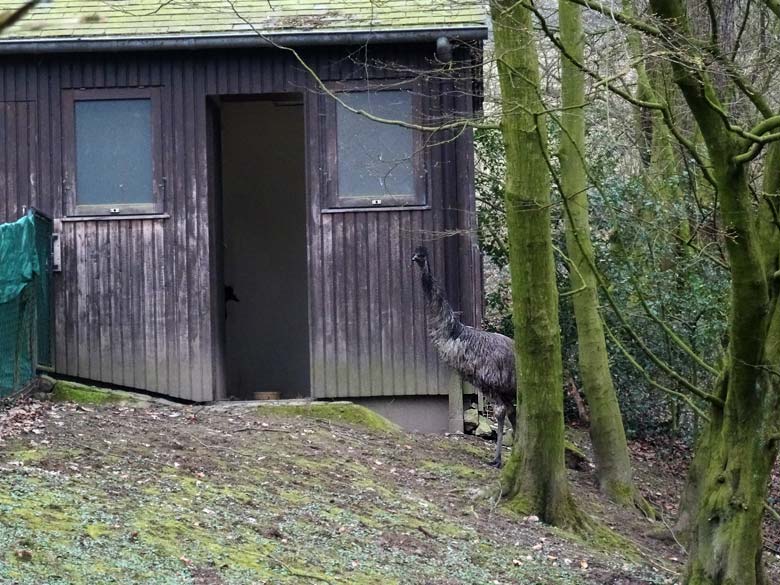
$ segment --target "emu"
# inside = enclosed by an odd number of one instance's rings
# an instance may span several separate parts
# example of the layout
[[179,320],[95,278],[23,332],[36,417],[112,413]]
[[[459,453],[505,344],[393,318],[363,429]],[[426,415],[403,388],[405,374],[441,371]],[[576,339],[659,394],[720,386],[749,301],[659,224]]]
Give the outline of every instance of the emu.
[[515,400],[517,391],[514,346],[511,339],[501,334],[479,330],[463,324],[446,299],[442,290],[431,273],[427,248],[420,246],[415,251],[411,261],[420,267],[422,284],[427,303],[429,335],[440,358],[459,373],[462,379],[479,389],[496,404],[496,415],[498,424],[496,453],[491,465],[501,467],[503,434],[506,415],[517,433]]

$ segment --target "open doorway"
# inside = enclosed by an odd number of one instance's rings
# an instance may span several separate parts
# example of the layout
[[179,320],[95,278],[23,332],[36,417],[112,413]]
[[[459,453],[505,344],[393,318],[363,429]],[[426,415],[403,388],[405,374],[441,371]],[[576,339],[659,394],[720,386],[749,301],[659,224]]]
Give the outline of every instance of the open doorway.
[[304,114],[301,95],[283,94],[220,102],[222,201],[222,269],[225,298],[225,368],[226,394],[240,399],[253,399],[256,392],[279,392],[282,398],[310,397],[310,368],[307,260]]

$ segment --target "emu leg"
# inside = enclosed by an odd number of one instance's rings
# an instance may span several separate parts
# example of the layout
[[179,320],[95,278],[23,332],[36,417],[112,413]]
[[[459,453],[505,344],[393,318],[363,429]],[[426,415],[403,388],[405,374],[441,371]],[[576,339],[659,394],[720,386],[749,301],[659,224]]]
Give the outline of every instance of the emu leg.
[[500,468],[502,464],[502,449],[504,426],[506,414],[506,406],[502,404],[497,404],[495,411],[498,425],[497,432],[497,440],[495,456],[494,460],[489,464],[491,465]]
[[510,403],[506,405],[508,417],[515,437],[517,436],[517,413],[515,405]]

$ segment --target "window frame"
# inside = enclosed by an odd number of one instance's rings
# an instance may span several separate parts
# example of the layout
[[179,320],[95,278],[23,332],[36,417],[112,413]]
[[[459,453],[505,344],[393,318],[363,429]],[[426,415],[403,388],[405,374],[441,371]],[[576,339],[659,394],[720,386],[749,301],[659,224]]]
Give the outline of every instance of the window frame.
[[[341,196],[339,190],[338,131],[338,109],[340,105],[330,96],[323,93],[325,120],[325,194],[323,211],[372,211],[406,209],[430,209],[429,190],[430,149],[425,146],[425,132],[412,128],[412,168],[414,193],[406,195],[386,195],[382,197],[357,197]],[[422,109],[424,102],[421,85],[418,80],[370,80],[334,82],[327,84],[327,89],[335,94],[348,93],[390,91],[409,91],[411,98],[411,124],[421,124],[424,117]],[[382,203],[373,203],[378,199]]]
[[[165,176],[163,170],[161,109],[159,87],[134,87],[128,88],[93,89],[69,89],[63,91],[63,125],[66,216],[114,216],[119,217],[127,215],[158,215],[163,213]],[[78,204],[76,125],[75,105],[80,101],[115,101],[139,99],[150,100],[152,156],[152,201],[147,203],[118,203]]]

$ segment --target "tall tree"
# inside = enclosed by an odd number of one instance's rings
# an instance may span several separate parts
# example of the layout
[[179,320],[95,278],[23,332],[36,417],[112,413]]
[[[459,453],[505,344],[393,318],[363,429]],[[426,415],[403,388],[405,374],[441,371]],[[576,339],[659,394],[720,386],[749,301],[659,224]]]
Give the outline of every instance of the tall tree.
[[564,433],[561,346],[550,212],[551,181],[546,162],[547,136],[539,87],[538,56],[530,12],[519,3],[509,0],[494,0],[491,6],[502,103],[502,132],[506,153],[506,181],[505,196],[513,302],[513,313],[518,380],[519,431],[516,444],[502,475],[502,489],[510,505],[525,513],[537,514],[545,523],[577,528],[583,521],[570,494],[564,460]]
[[[634,485],[625,432],[615,389],[610,371],[605,337],[600,314],[589,219],[588,184],[585,162],[585,81],[583,71],[570,60],[561,57],[561,135],[559,152],[560,180],[566,220],[566,246],[573,269],[570,278],[573,294],[572,298],[577,330],[579,369],[590,411],[590,433],[600,488],[609,498],[620,504],[639,507],[645,514],[653,516],[652,508],[639,493]],[[581,7],[566,0],[559,0],[560,42],[576,61],[584,61],[584,39]]]

